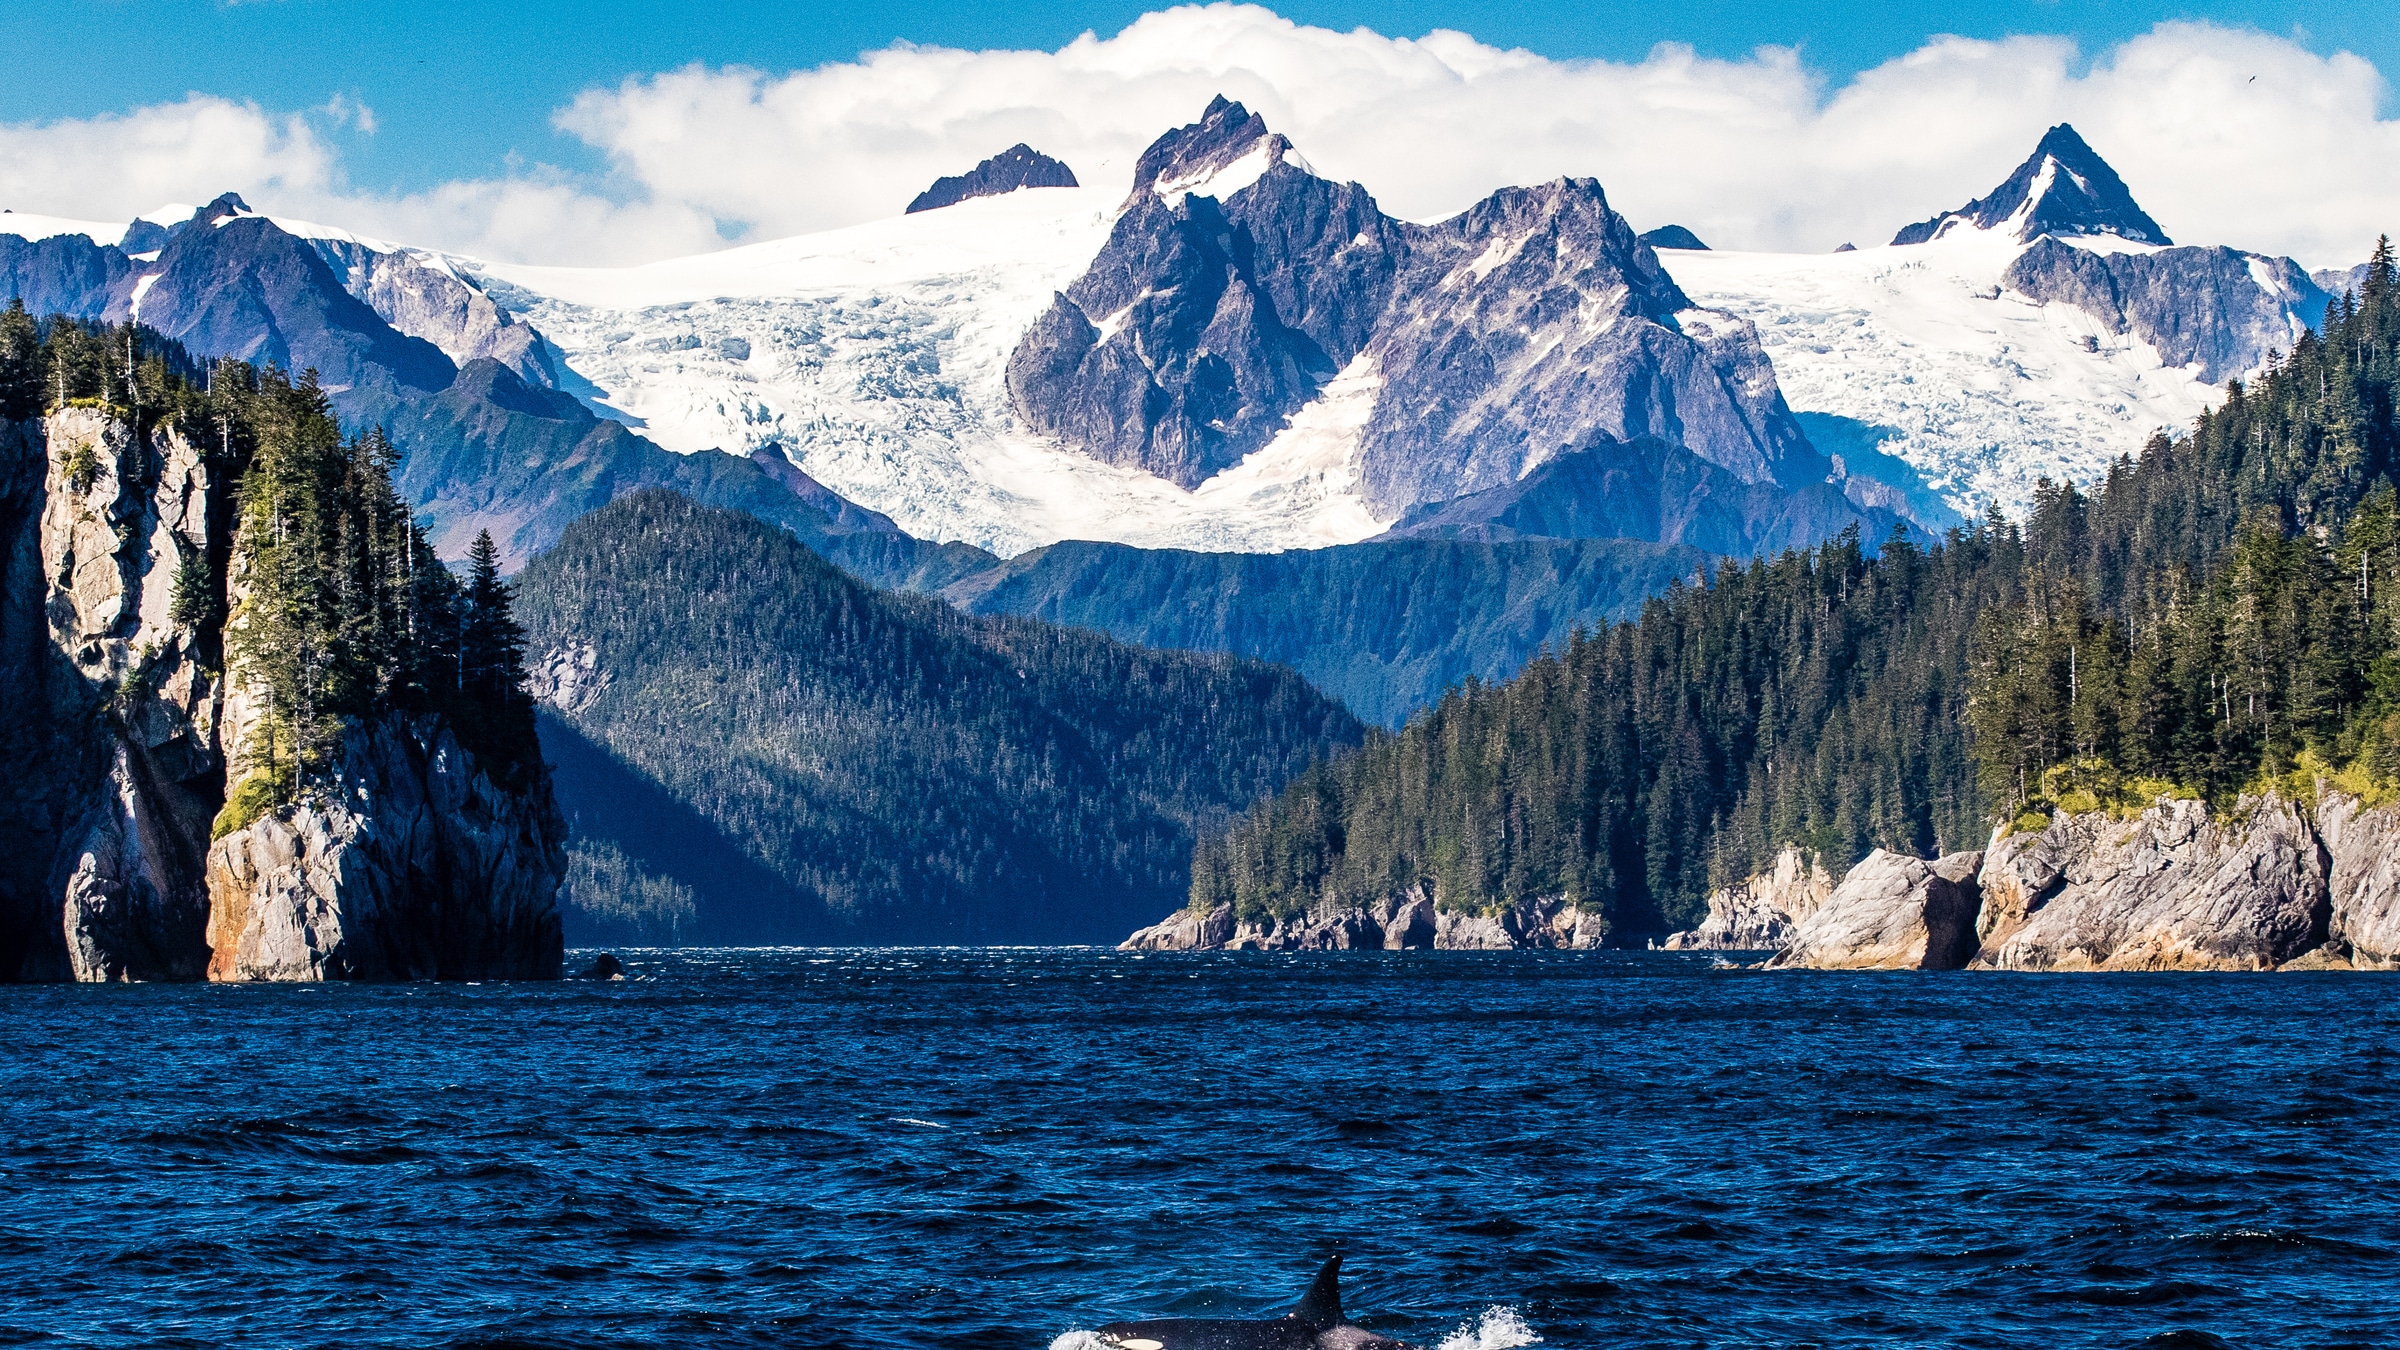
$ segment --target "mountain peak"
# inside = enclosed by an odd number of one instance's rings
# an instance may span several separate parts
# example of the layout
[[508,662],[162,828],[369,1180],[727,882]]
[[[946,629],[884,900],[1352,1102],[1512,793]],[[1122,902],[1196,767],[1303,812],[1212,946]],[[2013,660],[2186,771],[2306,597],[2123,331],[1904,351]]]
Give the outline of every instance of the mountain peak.
[[1895,246],[1927,242],[1962,224],[1985,230],[2002,229],[2026,243],[2044,234],[2062,237],[2105,235],[2162,245],[2173,242],[2135,202],[2123,181],[2068,123],[2049,128],[2029,157],[1994,192],[1959,209],[1901,229],[1892,241]]
[[1023,188],[1080,186],[1068,165],[1032,149],[1029,145],[1021,142],[979,163],[966,174],[942,177],[910,203],[905,213],[916,213],[948,206],[977,197],[1002,195]]
[[1270,169],[1287,161],[1304,170],[1308,168],[1286,137],[1269,130],[1262,116],[1219,94],[1211,101],[1198,122],[1168,131],[1150,145],[1137,162],[1128,207],[1149,192],[1173,202],[1193,193],[1224,200],[1261,177]]
[[217,197],[194,214],[191,223],[202,224],[216,224],[230,217],[257,215],[236,192],[227,192]]

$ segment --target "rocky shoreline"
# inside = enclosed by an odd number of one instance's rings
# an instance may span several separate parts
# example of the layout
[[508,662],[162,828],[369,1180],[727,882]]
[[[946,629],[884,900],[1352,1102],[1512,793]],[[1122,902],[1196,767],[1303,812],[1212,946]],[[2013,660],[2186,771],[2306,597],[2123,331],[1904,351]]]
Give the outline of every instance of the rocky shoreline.
[[[1836,881],[1822,866],[1787,848],[1770,872],[1712,894],[1704,922],[1657,945],[1679,951],[1772,951],[1765,968],[1830,970],[2227,971],[2400,969],[2400,804],[2375,806],[2326,783],[2309,802],[2274,793],[2244,798],[2223,818],[2198,801],[2163,799],[2135,814],[2058,812],[2043,830],[1997,829],[1987,849],[1923,859],[1876,850]],[[1608,936],[1600,919],[1551,896],[1485,914],[1441,910],[1423,887],[1372,907],[1316,906],[1286,919],[1238,920],[1229,906],[1182,912],[1134,934],[1120,948],[1127,951],[1595,948]]]

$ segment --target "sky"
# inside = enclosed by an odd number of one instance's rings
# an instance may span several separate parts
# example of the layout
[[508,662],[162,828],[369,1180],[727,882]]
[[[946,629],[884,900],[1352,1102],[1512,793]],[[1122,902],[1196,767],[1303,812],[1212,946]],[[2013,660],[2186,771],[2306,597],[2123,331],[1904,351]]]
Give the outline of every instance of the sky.
[[2400,221],[2400,112],[2383,72],[2400,70],[2400,26],[2369,2],[2154,5],[2122,0],[1799,5],[1752,0],[1565,5],[1456,0],[1166,8],[1158,5],[597,0],[458,4],[400,0],[15,0],[0,8],[0,207],[109,220],[234,189],[265,210],[511,262],[628,263],[892,215],[925,184],[1022,138],[1112,187],[1142,145],[1222,91],[1256,106],[1325,173],[1361,180],[1397,215],[1436,219],[1507,183],[1589,173],[1641,228],[1675,219],[1721,247],[1813,249],[1868,242],[1991,188],[2053,121],[2072,120],[2178,238],[2291,253],[2314,266],[2356,261],[2376,232]]

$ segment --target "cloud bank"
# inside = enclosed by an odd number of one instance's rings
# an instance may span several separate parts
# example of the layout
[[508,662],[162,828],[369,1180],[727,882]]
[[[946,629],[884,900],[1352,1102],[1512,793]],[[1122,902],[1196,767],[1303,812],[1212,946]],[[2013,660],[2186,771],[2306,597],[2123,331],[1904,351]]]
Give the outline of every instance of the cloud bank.
[[1141,146],[1222,92],[1259,110],[1326,174],[1361,181],[1396,215],[1438,219],[1500,186],[1572,174],[1596,176],[1638,228],[1680,222],[1719,248],[1815,250],[1885,241],[1898,226],[1960,204],[1997,184],[2053,122],[2072,121],[2175,238],[2292,254],[2315,266],[2356,261],[2381,231],[2400,230],[2400,121],[2377,118],[2384,80],[2368,62],[2249,31],[2174,22],[2096,55],[2058,38],[1940,39],[1836,86],[1784,48],[1728,62],[1663,45],[1639,63],[1554,60],[1441,30],[1417,39],[1300,26],[1257,6],[1221,4],[1153,12],[1111,38],[1088,34],[1057,51],[969,51],[904,44],[793,74],[694,66],[585,92],[555,116],[557,129],[605,153],[614,171],[602,182],[542,169],[397,197],[349,192],[334,139],[306,119],[203,96],[118,117],[0,128],[0,200],[24,209],[108,219],[233,188],[264,208],[399,240],[520,262],[630,262],[895,215],[926,184],[1021,140],[1069,162],[1088,185],[1121,187]]

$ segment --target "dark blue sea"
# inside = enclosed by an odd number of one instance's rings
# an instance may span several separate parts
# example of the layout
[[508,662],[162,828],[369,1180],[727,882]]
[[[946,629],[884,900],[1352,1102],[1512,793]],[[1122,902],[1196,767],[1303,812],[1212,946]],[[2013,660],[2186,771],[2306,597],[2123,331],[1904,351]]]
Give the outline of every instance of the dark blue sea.
[[1353,1317],[1426,1346],[1997,1346],[2316,1347],[2400,1344],[2400,985],[2380,976],[1950,976],[1759,973],[1678,954],[1133,955],[1006,950],[632,953],[628,983],[441,987],[23,987],[0,989],[0,1341],[43,1345],[1049,1347],[1112,1318],[1282,1312],[1328,1253],[1345,1252]]

